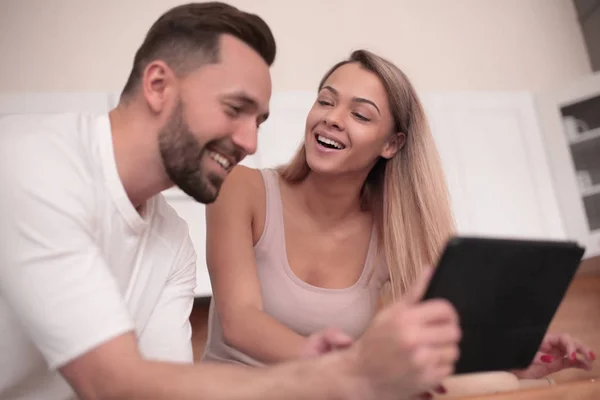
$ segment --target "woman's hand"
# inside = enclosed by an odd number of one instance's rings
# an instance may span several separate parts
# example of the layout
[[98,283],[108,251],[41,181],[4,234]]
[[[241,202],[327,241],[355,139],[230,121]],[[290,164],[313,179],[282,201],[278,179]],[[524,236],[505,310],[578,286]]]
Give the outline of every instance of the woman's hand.
[[352,345],[353,341],[352,338],[340,330],[332,328],[330,328],[323,331],[313,334],[309,337],[301,355],[302,358],[310,358],[317,357],[323,354],[336,350],[346,348]]
[[592,364],[596,357],[593,351],[578,340],[568,334],[557,334],[549,333],[545,337],[532,364],[527,369],[511,371],[520,379],[539,379],[551,374],[567,368],[578,368],[588,370],[592,369]]

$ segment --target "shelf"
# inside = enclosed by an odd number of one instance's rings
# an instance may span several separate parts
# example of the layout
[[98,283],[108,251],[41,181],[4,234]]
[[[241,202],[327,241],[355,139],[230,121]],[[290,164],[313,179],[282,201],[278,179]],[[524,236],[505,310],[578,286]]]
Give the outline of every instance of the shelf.
[[569,138],[569,142],[571,145],[575,145],[581,143],[596,139],[600,139],[600,128],[596,128],[586,132],[580,133],[577,138]]
[[598,184],[581,190],[581,193],[582,197],[586,197],[598,194],[600,194],[600,184]]

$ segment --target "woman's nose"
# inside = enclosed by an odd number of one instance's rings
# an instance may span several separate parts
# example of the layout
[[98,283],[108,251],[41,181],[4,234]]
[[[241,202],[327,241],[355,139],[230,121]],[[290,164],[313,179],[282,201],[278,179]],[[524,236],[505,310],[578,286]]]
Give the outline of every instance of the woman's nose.
[[343,120],[340,109],[336,109],[329,111],[325,116],[324,121],[326,125],[332,127],[336,129],[341,130],[343,129]]

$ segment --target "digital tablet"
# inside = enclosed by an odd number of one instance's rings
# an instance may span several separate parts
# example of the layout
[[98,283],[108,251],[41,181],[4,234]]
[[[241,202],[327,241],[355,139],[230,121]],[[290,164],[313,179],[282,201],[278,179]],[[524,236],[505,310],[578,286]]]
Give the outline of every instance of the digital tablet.
[[526,240],[473,237],[453,237],[446,245],[423,299],[442,298],[451,302],[459,314],[462,336],[460,344],[460,357],[455,367],[456,374],[490,371],[502,371],[527,368],[533,360],[538,349],[583,257],[584,249],[574,242]]

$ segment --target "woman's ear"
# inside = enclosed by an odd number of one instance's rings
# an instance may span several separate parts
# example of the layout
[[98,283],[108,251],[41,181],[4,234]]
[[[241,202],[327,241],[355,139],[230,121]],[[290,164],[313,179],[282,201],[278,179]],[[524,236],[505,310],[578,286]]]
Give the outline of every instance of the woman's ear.
[[386,142],[382,151],[381,156],[386,159],[391,159],[404,145],[406,141],[406,134],[402,132],[398,132],[391,135]]

